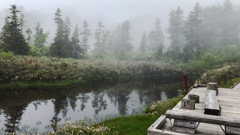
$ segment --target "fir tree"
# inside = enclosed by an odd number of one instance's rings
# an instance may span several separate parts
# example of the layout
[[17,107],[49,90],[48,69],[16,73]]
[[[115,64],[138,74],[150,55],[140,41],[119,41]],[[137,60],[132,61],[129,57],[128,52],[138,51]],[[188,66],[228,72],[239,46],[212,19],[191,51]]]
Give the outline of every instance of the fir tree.
[[34,36],[34,46],[38,48],[44,48],[44,44],[46,43],[46,40],[49,34],[48,32],[46,33],[45,34],[39,23],[37,23],[37,25],[35,29],[36,32]]
[[95,35],[95,39],[96,41],[94,45],[95,45],[95,47],[93,51],[94,51],[94,55],[95,55],[100,58],[103,58],[104,52],[104,45],[102,41],[103,33],[103,32],[102,28],[104,27],[100,21],[98,24],[98,28],[96,30]]
[[163,51],[163,49],[164,37],[161,29],[160,22],[159,18],[157,18],[155,24],[155,29],[149,33],[148,37],[149,45],[149,50],[153,52],[154,52],[156,57],[160,57],[162,55]]
[[11,5],[10,12],[10,16],[8,16],[6,17],[4,26],[2,30],[1,37],[2,45],[4,50],[6,51],[10,51],[14,53],[15,54],[21,55],[25,55],[29,54],[29,51],[30,49],[26,42],[24,37],[21,32],[21,27],[22,23],[20,22],[19,21],[18,16],[17,14],[21,11],[18,11],[15,5]]
[[51,45],[50,50],[50,55],[56,57],[64,57],[66,53],[66,51],[64,47],[64,22],[62,18],[61,11],[62,10],[58,9],[57,10],[55,14],[55,18],[54,19],[57,26],[56,35],[54,39],[54,41]]
[[84,56],[87,52],[89,48],[88,42],[89,38],[89,37],[91,34],[89,29],[88,28],[88,24],[85,20],[83,23],[83,31],[81,32],[82,38],[82,43],[81,41],[82,45],[83,53]]
[[78,25],[76,25],[74,31],[73,35],[72,35],[70,47],[71,47],[70,50],[71,57],[76,59],[82,57],[83,53],[83,51],[80,46],[79,33]]
[[203,22],[202,13],[202,9],[199,5],[198,2],[195,6],[193,11],[191,11],[186,22],[185,27],[185,33],[186,45],[183,50],[184,56],[184,60],[187,61],[191,58],[199,58],[200,55],[204,49],[205,45],[202,43],[204,43],[202,39],[202,20]]

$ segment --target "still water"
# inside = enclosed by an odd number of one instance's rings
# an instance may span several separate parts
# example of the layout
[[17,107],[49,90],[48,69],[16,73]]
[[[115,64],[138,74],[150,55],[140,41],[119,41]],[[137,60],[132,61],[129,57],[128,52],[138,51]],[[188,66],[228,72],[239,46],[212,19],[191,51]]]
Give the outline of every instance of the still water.
[[81,86],[59,89],[48,89],[36,90],[32,89],[24,90],[10,90],[0,91],[0,125],[1,129],[0,134],[6,132],[18,132],[18,131],[31,133],[52,131],[52,128],[50,127],[51,121],[55,121],[56,123],[61,124],[65,121],[76,121],[84,118],[87,121],[93,121],[97,122],[122,115],[142,114],[146,106],[158,100],[163,101],[178,95],[177,89],[183,89],[183,84],[181,80],[173,83],[168,83],[157,80],[142,80],[140,81],[110,82],[102,82],[86,84]]

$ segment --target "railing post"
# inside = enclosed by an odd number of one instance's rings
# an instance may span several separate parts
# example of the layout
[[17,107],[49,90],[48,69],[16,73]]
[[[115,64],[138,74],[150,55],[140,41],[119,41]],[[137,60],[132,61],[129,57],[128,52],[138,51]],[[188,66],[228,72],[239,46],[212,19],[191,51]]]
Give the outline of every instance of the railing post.
[[188,89],[188,74],[184,74],[184,91],[187,95]]

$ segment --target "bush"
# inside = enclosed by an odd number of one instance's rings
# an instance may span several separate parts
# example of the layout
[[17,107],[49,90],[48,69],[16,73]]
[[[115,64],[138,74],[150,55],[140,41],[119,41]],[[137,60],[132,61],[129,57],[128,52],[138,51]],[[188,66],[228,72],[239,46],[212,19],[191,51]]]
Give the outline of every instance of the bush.
[[172,109],[173,107],[177,105],[177,104],[183,97],[183,95],[179,95],[179,96],[168,100],[163,102],[159,101],[156,102],[146,108],[145,113],[156,115],[161,116],[159,115],[165,114],[165,113],[168,109]]
[[109,134],[113,135],[117,135],[119,133],[103,125],[101,125],[96,123],[88,124],[85,121],[81,120],[77,122],[67,122],[62,126],[57,126],[57,130],[55,134],[55,132],[51,132],[47,134],[49,135],[53,134],[52,135],[56,134],[63,135],[109,135]]
[[224,85],[225,84],[229,81],[233,79],[238,78],[240,77],[240,64],[238,61],[237,63],[233,63],[222,67],[223,68],[219,68],[207,71],[207,72],[202,75],[199,81],[201,82],[199,83],[205,83],[205,84],[209,82],[216,82],[220,85]]
[[36,81],[40,80],[44,81],[67,80],[99,80],[118,79],[121,77],[129,78],[138,77],[157,77],[162,78],[166,80],[173,77],[177,77],[181,78],[183,73],[181,69],[174,67],[168,66],[158,62],[140,62],[128,61],[110,60],[106,61],[96,60],[79,60],[69,59],[51,58],[45,57],[23,56],[16,56],[12,57],[0,59],[0,80],[4,80],[5,82],[14,81]]

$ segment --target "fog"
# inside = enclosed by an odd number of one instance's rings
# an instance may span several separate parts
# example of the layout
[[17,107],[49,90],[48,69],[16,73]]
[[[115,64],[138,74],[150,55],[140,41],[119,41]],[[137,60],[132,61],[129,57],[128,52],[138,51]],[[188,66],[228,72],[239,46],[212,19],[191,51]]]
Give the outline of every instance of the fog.
[[[79,25],[81,31],[84,19],[89,23],[89,27],[92,33],[90,45],[93,49],[94,36],[93,36],[96,28],[99,21],[101,21],[104,26],[104,30],[107,30],[111,33],[118,25],[126,20],[129,20],[131,27],[131,42],[135,49],[139,47],[141,38],[143,32],[148,32],[154,29],[154,25],[156,18],[160,18],[161,26],[165,39],[165,48],[168,44],[167,36],[166,30],[169,24],[169,14],[171,10],[176,9],[179,5],[184,12],[184,17],[188,16],[189,13],[194,7],[197,2],[203,7],[214,4],[223,4],[224,0],[73,0],[69,1],[65,0],[2,0],[0,6],[0,28],[2,28],[4,23],[4,18],[9,12],[10,5],[15,4],[20,11],[25,15],[25,20],[24,29],[31,28],[33,33],[38,21],[45,31],[49,31],[50,35],[48,39],[48,44],[50,44],[55,35],[56,27],[55,23],[53,19],[57,8],[61,9],[63,17],[67,16],[71,19],[72,31],[76,23]],[[235,5],[239,5],[240,1],[238,0],[230,0]]]

